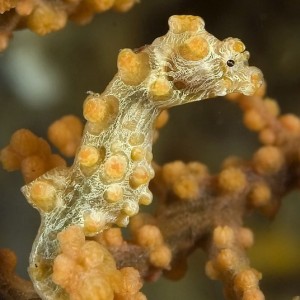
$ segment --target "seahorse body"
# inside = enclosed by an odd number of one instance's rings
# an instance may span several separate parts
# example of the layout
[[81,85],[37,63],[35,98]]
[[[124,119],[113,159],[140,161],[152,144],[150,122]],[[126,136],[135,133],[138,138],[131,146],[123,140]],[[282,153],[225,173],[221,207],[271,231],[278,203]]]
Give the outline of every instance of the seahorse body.
[[169,20],[169,30],[167,34],[158,38],[150,45],[134,51],[127,49],[120,51],[118,58],[118,72],[102,94],[89,94],[84,103],[83,114],[87,121],[82,141],[73,164],[70,168],[53,169],[21,189],[30,203],[40,212],[42,220],[39,232],[34,243],[30,259],[29,273],[36,289],[42,299],[68,299],[66,293],[51,280],[53,260],[59,252],[57,233],[74,224],[82,226],[87,236],[95,235],[113,224],[126,227],[130,217],[138,212],[140,204],[149,204],[153,198],[147,184],[155,174],[151,166],[153,124],[160,111],[169,107],[235,92],[240,92],[248,95],[254,93],[263,81],[262,74],[257,68],[248,66],[249,53],[245,51],[245,45],[238,39],[230,38],[220,41],[205,30],[203,19],[195,16],[172,16]]

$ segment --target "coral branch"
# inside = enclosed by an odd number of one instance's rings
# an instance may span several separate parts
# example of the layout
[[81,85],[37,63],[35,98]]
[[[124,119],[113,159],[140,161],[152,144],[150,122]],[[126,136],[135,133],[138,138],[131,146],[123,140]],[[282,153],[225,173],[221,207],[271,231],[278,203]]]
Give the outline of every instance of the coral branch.
[[22,300],[35,300],[40,299],[34,290],[31,282],[22,279],[13,272],[15,272],[16,262],[17,260],[15,254],[11,251],[7,249],[0,249],[0,299],[11,300],[17,299]]
[[128,299],[137,300],[141,300],[145,299],[144,295],[138,291],[143,286],[139,274],[133,267],[125,267],[118,270],[112,256],[105,247],[94,241],[85,241],[84,233],[81,227],[77,226],[72,226],[63,231],[58,236],[62,253],[57,256],[54,261],[53,272],[52,278],[55,283],[63,287],[65,291],[61,291],[59,296],[63,298],[68,297],[65,293],[69,295],[70,299],[88,299],[111,300],[115,299],[124,300]]
[[79,24],[85,24],[89,22],[96,13],[100,13],[112,9],[119,12],[127,12],[138,0],[60,0],[56,1],[44,0],[1,0],[0,5],[0,52],[6,48],[13,31],[19,29],[28,28],[39,35],[43,35],[62,29],[66,24],[68,18]]
[[[138,220],[132,219],[133,223],[155,224],[160,230],[166,243],[172,251],[172,270],[165,274],[170,278],[178,276],[180,270],[184,271],[185,265],[184,261],[190,253],[198,247],[202,247],[209,255],[211,259],[206,268],[209,278],[224,280],[225,288],[225,293],[229,299],[263,299],[263,295],[258,288],[259,273],[250,268],[244,250],[252,245],[253,239],[251,231],[241,226],[245,215],[254,210],[258,210],[268,217],[274,217],[280,205],[281,199],[291,190],[299,187],[300,174],[299,170],[300,162],[299,151],[300,135],[299,118],[291,115],[278,116],[279,110],[276,102],[267,98],[263,99],[261,94],[251,97],[239,96],[235,98],[245,112],[245,117],[251,109],[252,118],[245,118],[245,124],[252,129],[254,123],[258,120],[264,120],[264,126],[257,126],[260,139],[263,131],[268,131],[267,137],[261,140],[267,144],[255,152],[251,161],[230,158],[225,160],[223,164],[223,170],[218,174],[211,177],[208,173],[206,167],[198,163],[185,164],[181,162],[168,163],[156,171],[156,176],[153,182],[153,188],[159,200],[155,218],[137,216]],[[137,265],[141,265],[141,271],[145,274],[144,257]],[[121,264],[130,265],[130,260],[126,256]],[[149,267],[147,276],[151,276],[151,271]]]
[[238,299],[249,300],[253,299],[258,300],[265,300],[263,293],[259,290],[258,282],[261,278],[261,274],[255,270],[250,268],[248,260],[244,252],[244,245],[240,240],[241,233],[239,227],[236,233],[230,226],[219,226],[214,229],[211,241],[210,250],[212,259],[206,264],[206,274],[212,279],[218,279],[222,281],[224,285],[224,293],[227,299]]
[[[133,234],[140,228],[148,224],[157,226],[162,234],[163,239],[171,250],[172,254],[171,270],[163,272],[170,278],[176,278],[183,275],[186,267],[185,259],[197,248],[201,247],[208,253],[210,260],[206,266],[206,270],[209,277],[222,280],[225,286],[225,293],[229,299],[263,299],[263,295],[258,288],[258,281],[261,277],[260,273],[250,268],[244,251],[253,245],[253,235],[249,229],[242,227],[243,219],[248,213],[257,210],[269,217],[274,217],[280,206],[281,199],[291,190],[299,187],[300,177],[299,168],[300,164],[299,149],[300,137],[299,118],[290,115],[284,116],[278,116],[279,110],[275,101],[258,94],[252,97],[239,96],[235,98],[247,115],[250,108],[255,116],[250,123],[256,122],[260,117],[265,123],[258,131],[260,139],[265,129],[269,131],[268,136],[273,136],[273,145],[264,146],[254,153],[252,160],[248,161],[230,158],[226,159],[223,164],[223,170],[217,175],[209,175],[206,167],[199,163],[191,163],[173,162],[156,169],[156,175],[152,183],[152,189],[158,197],[157,210],[154,218],[140,214],[133,218],[130,224]],[[140,271],[144,278],[153,279],[161,274],[161,269],[154,266],[150,261],[150,251],[134,238],[133,242],[108,248],[114,255],[119,266],[134,266]],[[248,118],[245,124],[252,129]],[[263,139],[264,143],[271,140]]]
[[[261,277],[260,273],[250,267],[244,251],[253,245],[252,231],[242,226],[244,216],[255,209],[269,217],[273,217],[279,208],[282,197],[291,190],[299,188],[300,178],[300,157],[299,153],[300,137],[300,123],[299,118],[291,114],[279,115],[279,108],[274,100],[263,97],[263,88],[255,96],[249,97],[238,95],[230,95],[230,101],[236,102],[244,112],[244,123],[251,130],[257,131],[260,139],[264,145],[256,151],[250,161],[246,161],[236,158],[229,158],[224,161],[223,168],[219,174],[210,175],[205,165],[195,162],[185,164],[181,162],[169,163],[161,167],[156,166],[156,175],[152,183],[152,189],[158,198],[156,214],[152,216],[139,214],[131,220],[130,227],[133,234],[133,241],[124,242],[119,233],[113,229],[104,232],[102,237],[99,241],[106,246],[113,255],[118,269],[130,266],[136,268],[144,279],[153,280],[160,276],[165,266],[159,267],[150,261],[151,250],[157,245],[162,245],[162,241],[171,251],[171,270],[164,270],[165,275],[170,278],[177,278],[183,275],[186,267],[185,259],[197,248],[201,247],[207,252],[210,259],[206,266],[206,274],[213,279],[219,279],[224,283],[225,293],[228,299],[264,299],[263,295],[258,288],[258,282]],[[145,237],[141,228],[147,229]]]

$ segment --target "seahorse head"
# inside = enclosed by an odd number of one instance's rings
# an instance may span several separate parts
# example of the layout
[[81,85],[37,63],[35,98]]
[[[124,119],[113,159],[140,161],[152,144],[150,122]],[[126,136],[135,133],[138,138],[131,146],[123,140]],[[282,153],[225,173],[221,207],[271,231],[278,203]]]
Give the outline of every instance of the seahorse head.
[[[180,104],[218,96],[223,96],[230,93],[237,92],[247,95],[253,94],[260,86],[263,82],[263,76],[259,68],[248,66],[249,52],[245,51],[245,46],[239,39],[233,38],[228,38],[221,41],[209,33],[204,28],[204,22],[200,17],[192,16],[172,16],[169,20],[170,29],[167,35],[153,42],[153,44],[156,48],[153,52],[155,57],[156,65],[161,64],[163,70],[159,72],[160,79],[156,83],[155,88],[167,85],[167,81],[172,85],[172,90],[177,92],[178,97],[170,98],[164,103],[159,103],[163,106],[174,106]],[[162,57],[165,63],[160,63]]]

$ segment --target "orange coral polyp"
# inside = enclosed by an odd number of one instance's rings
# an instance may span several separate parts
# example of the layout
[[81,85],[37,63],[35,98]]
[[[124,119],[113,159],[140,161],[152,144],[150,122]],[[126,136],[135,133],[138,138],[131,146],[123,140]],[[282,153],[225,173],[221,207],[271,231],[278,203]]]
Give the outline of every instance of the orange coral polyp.
[[65,26],[67,21],[67,15],[65,11],[58,10],[50,4],[43,4],[43,5],[36,7],[26,20],[26,23],[29,29],[36,33],[40,35],[45,35],[51,32],[59,30]]
[[118,270],[115,262],[109,251],[102,245],[94,241],[85,241],[82,229],[78,226],[72,226],[59,234],[59,240],[62,252],[56,257],[54,261],[52,278],[55,283],[63,287],[68,293],[71,299],[77,299],[81,300],[92,299],[103,300],[124,299],[128,299],[132,296],[142,297],[142,295],[139,291],[142,286],[142,282],[139,273],[133,268],[129,267]]
[[246,290],[259,287],[258,286],[258,283],[261,278],[261,274],[255,270],[250,268],[242,271],[237,274],[234,279],[234,283],[235,289],[240,290],[243,292]]
[[15,152],[20,155],[24,157],[34,154],[37,152],[39,146],[39,142],[37,137],[30,131],[26,129],[20,129],[15,132],[12,136],[10,141],[10,145]]
[[253,246],[254,240],[254,238],[253,233],[251,229],[244,227],[240,227],[237,233],[237,240],[240,244],[240,245],[246,249],[247,249]]
[[249,198],[251,204],[256,207],[261,207],[265,206],[270,203],[271,197],[271,192],[269,186],[268,186],[264,183],[257,183],[259,184],[255,184],[250,193]]
[[107,245],[117,247],[122,245],[124,241],[121,230],[120,228],[110,228],[106,230],[101,234],[101,238],[104,242],[104,245]]
[[218,178],[218,184],[221,190],[227,193],[236,193],[240,192],[245,188],[247,183],[247,179],[245,175],[241,169],[232,167],[229,167],[229,168],[222,170]]
[[173,185],[172,189],[175,195],[179,197],[180,199],[185,200],[195,200],[199,194],[199,187],[197,181],[191,176],[184,176],[176,181]]
[[245,112],[243,120],[247,128],[254,131],[259,131],[263,129],[266,123],[262,115],[261,115],[254,109],[250,109]]
[[215,228],[213,232],[213,242],[217,248],[228,248],[233,244],[235,237],[233,230],[228,226],[219,226]]
[[79,145],[82,133],[83,126],[80,120],[76,117],[72,115],[67,115],[56,121],[49,126],[48,131],[48,138],[52,144],[56,146],[63,155],[70,157],[74,156]]
[[122,13],[126,12],[132,8],[135,3],[138,3],[138,0],[115,0],[115,2],[113,6],[113,8],[115,11],[122,12]]
[[2,14],[7,11],[11,10],[11,9],[16,7],[18,2],[18,0],[3,0],[0,4],[0,14]]
[[163,238],[160,231],[157,226],[151,225],[144,225],[137,231],[136,240],[137,238],[137,243],[141,245],[142,246],[149,248],[154,248],[163,244]]
[[188,31],[190,31],[195,32],[204,27],[204,23],[203,19],[197,16],[183,15],[175,15],[169,18],[169,25],[170,29],[173,33],[178,34]]
[[161,245],[150,252],[150,263],[156,267],[166,269],[169,267],[172,258],[172,254],[170,249],[166,246],[165,245]]
[[284,160],[283,155],[281,151],[278,147],[272,146],[266,146],[262,147],[254,154],[253,159],[254,166],[257,172],[261,174],[272,174],[279,171],[283,165],[284,164]]
[[110,9],[113,5],[115,0],[88,0],[86,2],[91,9],[96,12],[103,12]]
[[20,165],[21,161],[19,155],[16,154],[15,151],[12,150],[10,146],[6,146],[8,147],[3,148],[0,153],[0,160],[2,164],[3,169],[4,169],[7,171],[14,171],[20,169]]
[[36,178],[37,178],[44,174],[47,170],[46,162],[41,157],[37,155],[35,155],[24,158],[21,163],[21,171],[24,179],[26,183],[30,182]]
[[155,122],[155,128],[158,129],[159,129],[165,126],[168,121],[169,117],[169,114],[167,110],[163,110],[158,116]]

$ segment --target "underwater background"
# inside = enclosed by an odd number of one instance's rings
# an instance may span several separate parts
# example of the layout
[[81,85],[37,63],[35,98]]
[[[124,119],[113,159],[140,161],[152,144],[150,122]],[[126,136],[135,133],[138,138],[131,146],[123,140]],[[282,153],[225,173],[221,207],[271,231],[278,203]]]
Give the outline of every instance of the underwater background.
[[[50,123],[66,114],[82,115],[82,104],[87,91],[102,92],[117,71],[116,60],[119,50],[123,48],[137,48],[150,43],[157,37],[167,33],[169,16],[176,14],[200,15],[205,21],[207,31],[221,40],[230,36],[242,39],[251,55],[250,64],[258,67],[263,71],[267,85],[267,95],[277,100],[284,114],[288,112],[300,115],[300,0],[277,1],[255,0],[226,1],[180,0],[143,0],[126,14],[108,12],[96,15],[91,23],[85,26],[79,26],[71,22],[61,31],[40,37],[26,30],[15,32],[8,48],[0,56],[0,149],[8,144],[11,133],[20,128],[27,128],[45,138]],[[161,130],[159,139],[154,146],[154,158],[159,163],[177,160],[189,161],[198,160],[208,165],[212,173],[217,172],[223,159],[230,155],[237,155],[248,159],[259,145],[256,134],[245,129],[242,122],[242,113],[234,104],[221,98],[193,103],[171,109],[169,123]],[[245,223],[254,229],[256,240],[255,245],[249,252],[252,266],[263,273],[261,285],[267,299],[278,300],[291,299],[300,293],[300,192],[293,192],[283,200],[282,207],[274,220],[268,220],[257,214],[247,217]],[[26,269],[31,246],[39,226],[39,214],[26,201],[20,191],[23,182],[20,174],[6,172],[0,169],[0,247],[6,247],[15,251],[18,257],[17,273],[28,279]],[[208,279],[204,273],[205,255],[199,250],[190,257],[188,273],[178,283],[161,278],[158,282],[145,284],[143,289],[149,300],[160,299],[169,300],[193,299],[213,300],[222,299],[221,284]]]

